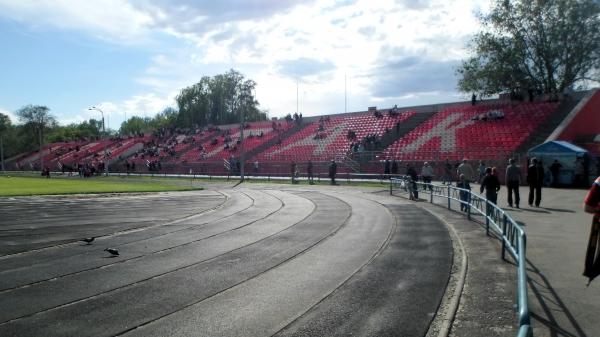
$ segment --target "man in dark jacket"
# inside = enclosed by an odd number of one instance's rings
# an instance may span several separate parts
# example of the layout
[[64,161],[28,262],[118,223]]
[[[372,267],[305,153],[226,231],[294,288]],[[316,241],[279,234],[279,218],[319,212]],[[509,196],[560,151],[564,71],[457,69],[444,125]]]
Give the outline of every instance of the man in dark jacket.
[[480,188],[480,193],[483,193],[484,189],[486,192],[486,199],[487,199],[494,204],[498,203],[497,202],[497,194],[500,189],[500,184],[499,180],[495,174],[495,167],[494,170],[488,166],[485,170],[486,174],[482,181]]
[[[489,202],[493,204],[497,204],[497,195],[500,188],[500,184],[499,180],[496,175],[496,169],[488,167],[485,169],[486,174],[481,183],[480,189],[480,193],[484,193],[483,192],[485,188],[486,194],[486,198]],[[490,214],[493,208],[488,204],[486,204],[486,214]]]
[[329,166],[329,176],[331,180],[331,184],[334,185],[336,185],[335,176],[336,178],[337,169],[337,165],[334,159],[333,160],[332,158],[331,163]]
[[392,162],[391,168],[391,172],[393,175],[397,175],[398,173],[398,162],[394,159]]
[[384,174],[386,178],[389,176],[390,172],[391,164],[389,159],[385,159],[384,164]]
[[539,207],[541,200],[541,191],[544,178],[544,172],[543,167],[536,158],[531,158],[531,164],[528,168],[527,182],[529,185],[529,194],[528,203],[531,207],[535,201],[535,206]]

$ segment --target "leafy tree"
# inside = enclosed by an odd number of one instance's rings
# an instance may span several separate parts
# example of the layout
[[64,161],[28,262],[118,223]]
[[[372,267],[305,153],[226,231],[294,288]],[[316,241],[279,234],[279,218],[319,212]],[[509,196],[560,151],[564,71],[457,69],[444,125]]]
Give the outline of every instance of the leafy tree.
[[48,128],[56,126],[56,120],[54,116],[49,113],[50,109],[46,106],[32,105],[27,105],[18,110],[16,113],[22,123],[28,128],[38,135],[39,144],[40,164],[42,170],[44,168],[43,157],[43,143],[44,131]]
[[479,17],[483,28],[473,39],[470,48],[473,56],[463,62],[457,71],[459,78],[458,88],[464,92],[474,92],[486,96],[505,92],[534,91],[544,93],[557,93],[580,86],[591,81],[598,81],[598,70],[600,66],[600,6],[594,0],[496,0],[490,13]]
[[226,124],[239,122],[242,112],[246,121],[253,121],[266,120],[267,116],[265,112],[258,109],[259,104],[253,94],[256,84],[253,80],[245,80],[242,74],[234,70],[211,77],[204,76],[198,83],[183,89],[176,98],[179,110],[177,125],[188,127],[195,125]]
[[150,124],[152,119],[148,117],[143,118],[138,116],[133,116],[127,120],[122,123],[119,132],[124,135],[136,135],[140,133],[144,133],[153,130]]
[[102,124],[101,120],[89,119],[90,120],[79,123],[70,124],[66,126],[62,126],[56,127],[52,129],[48,136],[48,142],[55,142],[88,139],[95,139],[99,138],[102,128]]
[[4,161],[4,148],[3,139],[5,135],[5,134],[11,125],[11,121],[8,115],[7,115],[0,113],[0,156],[1,170],[3,171],[5,170]]

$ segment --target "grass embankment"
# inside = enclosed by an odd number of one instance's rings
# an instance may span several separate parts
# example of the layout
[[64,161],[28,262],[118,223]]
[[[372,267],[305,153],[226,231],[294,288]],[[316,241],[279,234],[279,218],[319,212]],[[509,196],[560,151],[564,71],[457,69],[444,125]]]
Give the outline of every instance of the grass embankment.
[[76,178],[49,178],[0,176],[0,196],[17,196],[40,195],[75,194],[102,193],[151,192],[176,191],[196,190],[199,188],[193,188],[179,184],[174,184],[163,180],[159,181],[153,181],[149,179],[104,178],[98,177],[86,179]]

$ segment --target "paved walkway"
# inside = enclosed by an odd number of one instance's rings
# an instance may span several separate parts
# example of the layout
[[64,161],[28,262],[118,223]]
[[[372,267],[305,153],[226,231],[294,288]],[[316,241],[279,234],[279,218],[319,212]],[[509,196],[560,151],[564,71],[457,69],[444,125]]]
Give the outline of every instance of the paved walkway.
[[[592,216],[582,211],[582,204],[587,190],[544,188],[542,194],[542,202],[539,208],[527,206],[528,187],[521,187],[521,209],[508,207],[506,189],[503,185],[499,195],[498,205],[508,211],[514,219],[523,225],[527,235],[527,249],[530,307],[532,315],[532,324],[535,336],[575,336],[580,337],[600,335],[600,321],[597,316],[600,311],[600,278],[587,287],[587,277],[582,276],[584,259]],[[447,214],[443,207],[435,206],[423,201],[418,204],[441,214]],[[478,254],[470,254],[469,266],[479,259]],[[494,274],[491,268],[484,268],[479,272]],[[472,185],[473,192],[479,190],[479,185]],[[506,285],[514,289],[515,283]],[[427,198],[422,193],[421,198]]]
[[588,288],[586,277],[582,276],[585,252],[591,223],[591,215],[582,211],[582,204],[587,190],[558,189],[548,188],[543,190],[540,208],[527,206],[528,187],[521,188],[523,202],[520,209],[509,209],[506,200],[506,189],[501,189],[499,204],[509,210],[514,219],[523,223],[528,237],[527,249],[529,285],[529,298],[531,303],[535,336],[600,336],[600,320],[598,316],[600,309],[600,279],[595,280]]

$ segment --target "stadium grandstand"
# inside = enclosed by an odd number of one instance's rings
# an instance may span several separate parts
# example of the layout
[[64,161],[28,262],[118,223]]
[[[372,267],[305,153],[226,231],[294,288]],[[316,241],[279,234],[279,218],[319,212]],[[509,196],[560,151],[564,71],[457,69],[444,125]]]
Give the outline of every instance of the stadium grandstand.
[[[509,158],[516,158],[522,165],[526,165],[528,149],[549,140],[565,140],[588,150],[591,158],[590,169],[597,162],[600,155],[600,125],[597,114],[600,103],[600,91],[592,90],[553,98],[541,97],[525,101],[506,98],[484,100],[476,103],[462,102],[411,107],[372,108],[358,112],[245,123],[242,136],[240,124],[221,125],[191,129],[161,129],[152,133],[95,140],[46,144],[41,154],[36,151],[8,159],[8,167],[13,170],[39,170],[41,156],[45,166],[57,171],[74,170],[83,165],[97,167],[106,160],[112,172],[147,172],[215,174],[238,173],[234,163],[239,163],[242,152],[247,172],[258,174],[288,174],[291,161],[298,163],[301,171],[309,160],[313,161],[318,172],[324,172],[328,161],[338,161],[340,172],[363,174],[382,174],[384,159],[400,162],[400,173],[404,173],[402,166],[410,163],[418,168],[426,161],[433,163],[437,173],[441,175],[442,161],[449,160],[454,163],[463,159],[504,167]],[[260,164],[260,171],[251,169]]]

